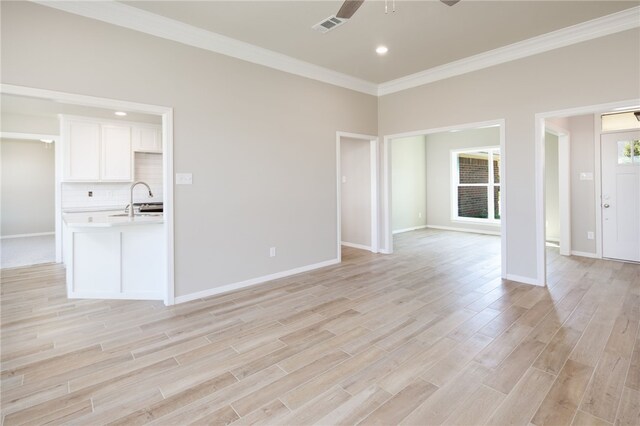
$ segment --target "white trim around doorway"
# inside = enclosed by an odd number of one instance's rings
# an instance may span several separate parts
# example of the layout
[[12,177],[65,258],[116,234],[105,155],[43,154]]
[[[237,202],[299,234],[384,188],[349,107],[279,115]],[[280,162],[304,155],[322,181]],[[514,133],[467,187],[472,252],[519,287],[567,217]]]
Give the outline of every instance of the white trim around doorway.
[[[558,137],[558,161],[559,169],[558,173],[559,195],[559,218],[560,222],[559,249],[559,254],[567,256],[571,254],[571,194],[570,187],[571,183],[570,170],[570,135],[569,131],[551,123],[545,123],[545,131],[550,133]],[[545,241],[548,240],[545,228]]]
[[[618,109],[628,108],[640,104],[640,98],[592,105],[539,113],[535,114],[535,182],[536,246],[537,276],[536,281],[537,285],[546,286],[545,213],[545,166],[544,162],[545,156],[544,148],[545,142],[545,120],[549,118],[562,118],[583,115],[594,114],[594,169],[596,228],[595,234],[596,242],[596,253],[593,257],[602,259],[602,234],[600,205],[601,199],[601,187],[600,140],[601,126],[599,118],[600,114]],[[572,251],[574,255],[584,256],[588,253]]]
[[378,140],[377,136],[368,135],[338,131],[336,134],[336,180],[337,232],[336,236],[337,240],[337,260],[341,260],[342,245],[354,247],[355,246],[342,242],[341,221],[341,196],[342,192],[341,187],[341,138],[359,139],[370,143],[370,155],[371,185],[370,191],[371,197],[371,247],[360,246],[356,248],[363,248],[375,253],[379,253],[379,242],[378,231],[379,227],[378,212],[378,195],[379,191],[378,184]]
[[520,281],[507,275],[507,214],[506,210],[507,204],[507,171],[506,162],[505,119],[497,119],[487,121],[461,124],[457,125],[387,135],[383,136],[383,157],[382,161],[383,179],[383,200],[384,246],[378,251],[389,254],[393,253],[393,235],[391,223],[391,198],[392,194],[391,181],[391,143],[395,139],[418,136],[425,136],[431,134],[462,130],[466,130],[490,127],[500,127],[501,177],[501,203],[503,207],[501,214],[500,228],[501,244],[501,278]]
[[[8,84],[0,84],[0,93],[59,101],[68,104],[117,110],[125,110],[133,112],[158,115],[162,116],[163,147],[163,168],[164,186],[163,190],[166,251],[165,279],[166,287],[164,298],[165,305],[171,305],[175,304],[174,279],[174,234],[173,193],[174,189],[173,168],[173,108],[168,107],[83,95]],[[61,152],[56,151],[56,188],[61,185]],[[60,218],[56,222],[56,227],[61,226],[62,220],[60,213]],[[62,212],[60,206],[56,206],[57,212]],[[56,150],[59,149],[60,144],[56,144]]]

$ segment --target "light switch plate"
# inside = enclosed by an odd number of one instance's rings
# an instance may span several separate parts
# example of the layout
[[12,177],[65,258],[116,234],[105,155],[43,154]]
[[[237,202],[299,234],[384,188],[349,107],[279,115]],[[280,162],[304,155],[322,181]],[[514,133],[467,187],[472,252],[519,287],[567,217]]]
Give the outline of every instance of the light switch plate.
[[179,185],[191,185],[193,181],[192,177],[192,173],[176,173],[176,184]]
[[580,175],[580,180],[591,181],[593,180],[593,173],[589,172],[581,172]]

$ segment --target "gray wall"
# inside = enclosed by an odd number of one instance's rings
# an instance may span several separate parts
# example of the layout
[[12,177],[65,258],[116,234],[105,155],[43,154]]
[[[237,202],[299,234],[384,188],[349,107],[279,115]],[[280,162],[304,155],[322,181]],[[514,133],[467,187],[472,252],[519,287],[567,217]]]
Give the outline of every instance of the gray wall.
[[392,160],[392,230],[396,231],[410,229],[427,225],[427,207],[426,148],[424,136],[393,139],[391,156]]
[[507,242],[507,273],[512,276],[537,279],[535,192],[535,113],[637,98],[640,94],[640,30],[634,29],[499,65],[381,97],[379,101],[379,135],[387,135],[426,129],[430,129],[503,118],[506,122]]
[[37,134],[58,135],[60,128],[59,122],[57,118],[32,115],[8,113],[2,111],[1,116],[1,127],[3,132],[26,133]]
[[481,225],[451,220],[451,150],[488,146],[500,146],[500,129],[496,127],[490,128],[466,130],[458,132],[448,132],[426,135],[427,183],[427,224],[433,226],[450,227],[476,231],[500,232],[500,225]]
[[546,237],[548,241],[559,241],[560,235],[559,195],[559,188],[558,137],[548,132],[545,135],[545,181]]
[[587,231],[595,232],[595,180],[580,180],[580,172],[594,173],[595,156],[594,147],[594,115],[589,115],[572,117],[568,119],[568,129],[570,133],[571,181],[571,250],[576,251],[596,254],[596,241],[587,239]]
[[55,174],[55,165],[54,144],[48,144],[38,141],[0,139],[0,168],[1,172],[0,197],[0,232],[1,236],[54,232]]
[[[174,107],[174,171],[193,173],[193,186],[175,186],[175,295],[180,296],[336,258],[336,130],[375,135],[377,119],[377,101],[375,97],[340,88],[192,47],[26,2],[1,2],[2,83]],[[269,247],[277,246],[277,257],[269,258]]]
[[371,247],[371,154],[370,141],[345,138],[341,138],[341,174],[342,178],[341,189],[341,236],[342,242],[360,245],[367,247]]

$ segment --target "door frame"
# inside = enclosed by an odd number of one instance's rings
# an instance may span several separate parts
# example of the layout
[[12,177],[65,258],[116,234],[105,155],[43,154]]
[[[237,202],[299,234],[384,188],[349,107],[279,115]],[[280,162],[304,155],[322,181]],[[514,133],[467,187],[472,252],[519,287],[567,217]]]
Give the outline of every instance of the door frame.
[[[505,133],[505,119],[496,119],[487,121],[468,123],[443,127],[386,135],[383,138],[383,202],[384,229],[385,243],[384,248],[380,252],[389,254],[393,253],[393,238],[391,222],[392,200],[391,174],[392,160],[391,145],[394,139],[418,136],[425,136],[431,134],[447,132],[454,130],[464,130],[475,129],[484,127],[499,126],[500,132],[501,178],[500,177],[501,195],[503,208],[501,212],[500,232],[501,242],[501,277],[508,280],[507,267],[507,173],[507,155]],[[513,281],[519,281],[515,276]]]
[[[570,256],[571,254],[571,192],[570,187],[571,183],[570,140],[570,132],[552,123],[545,122],[545,131],[558,137],[558,164],[559,168],[558,173],[559,195],[559,224],[560,228],[559,243],[559,251],[561,255]],[[545,227],[545,242],[546,240],[546,225]]]
[[357,139],[370,142],[370,173],[371,221],[371,245],[368,249],[373,253],[378,253],[379,249],[379,242],[378,231],[379,227],[378,220],[378,195],[379,191],[378,174],[378,137],[376,136],[346,132],[342,131],[336,131],[336,181],[337,231],[336,235],[337,241],[337,258],[341,263],[342,246],[341,233],[341,209],[342,205],[341,200],[342,191],[341,187],[342,183],[341,178],[341,138]]
[[546,254],[545,245],[546,241],[545,210],[545,153],[544,149],[545,141],[545,120],[551,118],[561,118],[594,114],[594,177],[595,195],[594,200],[596,221],[595,225],[596,251],[595,258],[602,258],[602,234],[600,205],[601,201],[601,187],[600,142],[601,124],[598,118],[600,114],[618,109],[622,110],[631,108],[640,105],[640,98],[631,99],[571,108],[546,112],[536,113],[534,118],[535,132],[535,205],[536,227],[536,247],[537,275],[536,284],[546,287]]
[[0,138],[23,140],[34,140],[38,141],[42,139],[50,139],[54,141],[54,217],[55,263],[62,263],[62,243],[61,220],[61,188],[59,184],[59,176],[58,174],[61,169],[59,166],[61,159],[60,134],[38,134],[18,132],[0,132]]
[[[164,300],[165,305],[173,305],[175,301],[174,264],[174,196],[173,161],[173,108],[169,107],[104,98],[36,88],[7,84],[0,84],[0,93],[14,95],[58,101],[68,104],[117,110],[124,110],[141,113],[160,115],[162,119],[163,157],[163,197],[165,206],[164,211],[165,257],[165,278],[166,286]],[[61,151],[56,151],[56,188],[62,184],[62,176]],[[56,223],[56,227],[62,226],[62,218],[61,209],[56,206],[56,214],[60,216]],[[61,149],[60,144],[56,144],[56,150]]]

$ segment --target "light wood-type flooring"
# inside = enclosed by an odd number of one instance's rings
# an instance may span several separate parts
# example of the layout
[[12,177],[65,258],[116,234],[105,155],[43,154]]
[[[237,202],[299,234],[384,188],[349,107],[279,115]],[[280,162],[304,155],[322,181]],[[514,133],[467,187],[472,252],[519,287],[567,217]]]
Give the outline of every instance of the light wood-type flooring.
[[4,425],[29,424],[120,425],[263,424],[508,425],[639,425],[640,408],[640,265],[562,256],[550,249],[548,289],[500,280],[499,239],[491,236],[424,230],[397,235],[394,255],[381,255],[345,248],[342,264],[222,295],[165,308],[160,302],[66,300],[63,267],[52,265],[2,271],[1,405]]

